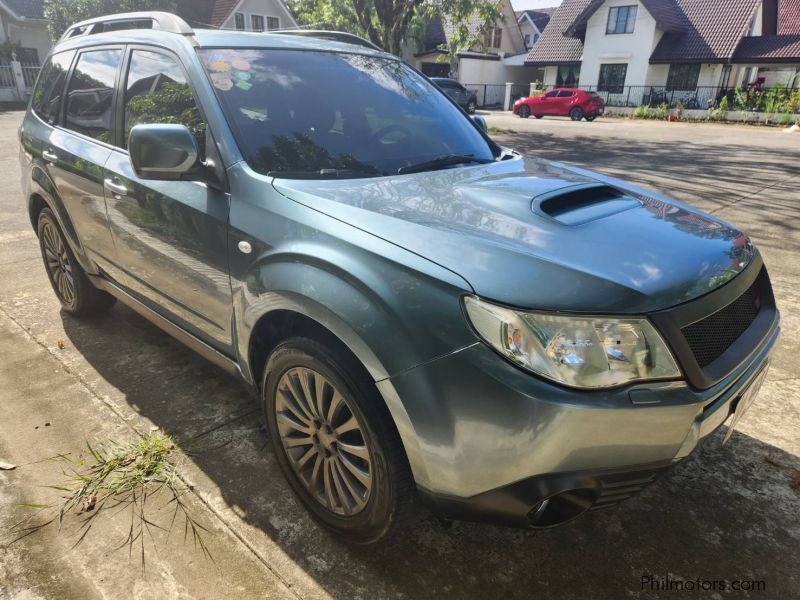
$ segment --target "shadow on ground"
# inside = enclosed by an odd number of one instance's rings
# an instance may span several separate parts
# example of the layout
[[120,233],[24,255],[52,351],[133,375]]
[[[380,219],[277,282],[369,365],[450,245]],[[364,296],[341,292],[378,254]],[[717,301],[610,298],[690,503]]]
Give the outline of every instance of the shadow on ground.
[[118,305],[107,316],[81,322],[61,313],[68,340],[98,373],[125,396],[129,405],[191,448],[193,462],[215,483],[225,501],[251,527],[260,530],[280,546],[285,553],[335,598],[386,597],[530,598],[542,595],[563,598],[620,598],[623,592],[638,593],[642,575],[692,579],[765,579],[770,597],[790,597],[799,586],[794,549],[800,536],[798,496],[788,486],[788,468],[800,468],[800,459],[747,436],[735,433],[730,445],[720,448],[721,435],[717,432],[700,451],[619,509],[589,515],[560,528],[534,532],[458,523],[448,530],[427,513],[392,546],[378,551],[346,548],[314,525],[293,497],[269,451],[258,405],[235,380],[203,360],[126,308]]

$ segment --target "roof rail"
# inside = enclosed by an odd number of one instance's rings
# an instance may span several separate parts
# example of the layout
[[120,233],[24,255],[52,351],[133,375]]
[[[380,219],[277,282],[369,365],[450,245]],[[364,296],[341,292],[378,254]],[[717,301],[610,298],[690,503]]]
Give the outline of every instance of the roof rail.
[[268,32],[274,34],[291,35],[316,38],[352,44],[383,52],[383,49],[370,41],[352,33],[337,31],[315,30],[278,30]]
[[111,31],[137,29],[154,29],[189,36],[193,35],[194,31],[182,18],[170,13],[154,11],[134,12],[114,14],[87,20],[71,25],[62,36],[59,42],[78,37]]

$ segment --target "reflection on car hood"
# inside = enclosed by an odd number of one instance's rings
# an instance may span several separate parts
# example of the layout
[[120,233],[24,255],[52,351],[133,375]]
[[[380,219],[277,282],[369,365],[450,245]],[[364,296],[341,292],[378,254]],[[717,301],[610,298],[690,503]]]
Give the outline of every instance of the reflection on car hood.
[[[284,195],[405,248],[461,275],[481,297],[525,308],[589,312],[640,313],[661,309],[698,297],[731,279],[749,263],[755,251],[746,237],[729,225],[680,203],[594,173],[537,159],[521,158],[491,164],[367,180],[325,181],[274,180],[274,187]],[[589,210],[587,220],[557,219],[538,209],[538,199],[603,182],[625,192],[626,197],[615,210]],[[570,210],[569,201],[558,210]]]

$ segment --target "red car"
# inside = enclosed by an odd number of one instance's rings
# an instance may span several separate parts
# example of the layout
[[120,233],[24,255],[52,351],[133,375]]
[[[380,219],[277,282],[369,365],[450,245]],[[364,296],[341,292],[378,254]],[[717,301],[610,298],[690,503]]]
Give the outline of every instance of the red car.
[[538,96],[522,98],[516,101],[513,107],[513,112],[523,118],[527,118],[532,115],[538,119],[544,116],[568,116],[574,121],[580,121],[583,117],[588,121],[592,121],[604,112],[604,102],[596,93],[570,88],[556,88]]

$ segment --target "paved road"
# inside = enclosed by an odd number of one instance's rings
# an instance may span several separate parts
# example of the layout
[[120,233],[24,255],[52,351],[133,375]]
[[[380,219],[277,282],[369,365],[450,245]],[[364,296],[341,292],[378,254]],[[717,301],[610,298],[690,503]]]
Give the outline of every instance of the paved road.
[[19,191],[14,133],[21,114],[0,114],[0,356],[0,458],[21,465],[14,471],[0,471],[0,528],[22,515],[11,503],[40,501],[49,492],[35,486],[54,481],[56,465],[34,462],[61,452],[78,452],[86,439],[129,436],[131,427],[158,427],[181,439],[194,439],[184,470],[196,491],[188,500],[198,516],[214,533],[209,539],[216,562],[209,563],[177,536],[161,541],[158,557],[151,552],[146,573],[124,551],[114,551],[127,523],[107,518],[79,549],[70,550],[71,537],[49,532],[0,550],[0,598],[188,597],[391,598],[604,598],[697,597],[641,589],[641,578],[765,579],[767,592],[705,594],[701,597],[790,598],[800,593],[797,552],[800,547],[800,496],[788,486],[792,469],[800,469],[800,354],[799,167],[800,137],[766,129],[599,120],[591,124],[548,119],[523,121],[503,116],[489,116],[490,125],[516,131],[497,138],[530,153],[627,177],[710,210],[749,231],[766,258],[784,317],[784,330],[769,378],[756,405],[725,449],[718,433],[699,452],[619,510],[595,514],[551,531],[528,532],[461,523],[447,530],[427,515],[406,532],[399,546],[378,551],[351,550],[318,531],[292,497],[266,447],[257,410],[238,384],[120,305],[106,317],[80,322],[60,313],[47,281]]

